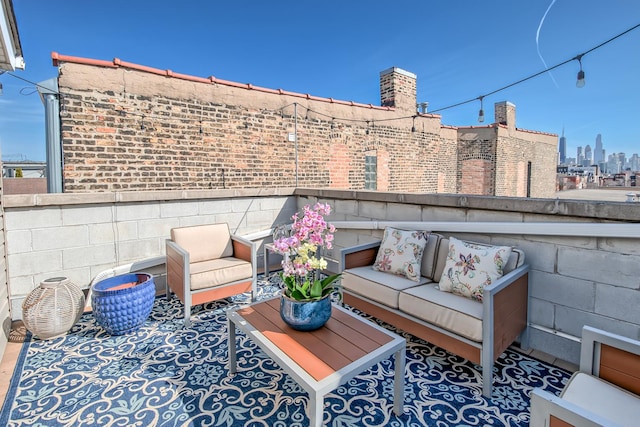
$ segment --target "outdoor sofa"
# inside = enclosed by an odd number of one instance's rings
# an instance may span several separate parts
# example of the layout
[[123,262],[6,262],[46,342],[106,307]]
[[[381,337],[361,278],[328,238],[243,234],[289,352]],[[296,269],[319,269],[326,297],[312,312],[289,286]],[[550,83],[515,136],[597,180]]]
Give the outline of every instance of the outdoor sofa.
[[[528,348],[528,265],[524,264],[524,252],[516,248],[479,244],[451,238],[436,233],[422,232],[427,240],[422,252],[412,243],[407,243],[405,255],[410,254],[413,245],[414,255],[422,255],[413,266],[403,263],[410,276],[389,273],[389,261],[395,253],[402,236],[415,231],[386,228],[383,240],[342,249],[340,259],[344,303],[349,305],[481,366],[482,370],[482,395],[491,398],[493,365],[496,359],[520,336],[521,347]],[[450,288],[452,280],[457,287],[466,275],[473,274],[476,280],[483,276],[483,265],[492,264],[491,256],[495,258],[497,267],[503,273],[483,285],[481,290],[464,289],[456,293],[442,290],[439,282],[444,278]]]

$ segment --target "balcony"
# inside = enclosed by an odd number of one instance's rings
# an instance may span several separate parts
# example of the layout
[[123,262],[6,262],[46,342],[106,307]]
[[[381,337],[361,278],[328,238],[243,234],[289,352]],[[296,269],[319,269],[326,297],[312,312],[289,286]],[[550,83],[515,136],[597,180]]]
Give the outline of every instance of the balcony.
[[[635,203],[545,199],[503,198],[457,195],[396,193],[336,190],[279,188],[272,189],[215,190],[68,194],[16,195],[4,197],[6,259],[11,321],[21,319],[21,304],[26,295],[44,279],[63,275],[86,290],[96,274],[115,267],[148,259],[160,259],[164,254],[164,241],[174,226],[228,221],[233,232],[253,238],[261,245],[274,225],[285,223],[300,206],[317,200],[330,203],[334,211],[328,219],[337,225],[335,248],[327,257],[336,259],[338,249],[379,238],[385,225],[418,227],[468,240],[516,246],[524,251],[531,269],[529,301],[531,350],[537,357],[571,370],[578,363],[581,327],[586,324],[634,338],[640,337],[640,318],[636,309],[640,303],[640,244],[640,221]],[[3,364],[6,383],[12,371],[8,366],[16,346],[8,345]],[[163,283],[162,265],[157,265],[158,282]],[[5,343],[10,331],[5,327]]]

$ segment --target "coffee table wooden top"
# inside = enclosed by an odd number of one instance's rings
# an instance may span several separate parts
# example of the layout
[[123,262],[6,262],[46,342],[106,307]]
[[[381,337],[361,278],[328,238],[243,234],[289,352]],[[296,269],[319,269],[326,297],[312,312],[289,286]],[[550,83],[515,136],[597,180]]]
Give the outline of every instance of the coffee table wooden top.
[[320,329],[313,331],[298,331],[291,328],[282,321],[279,312],[280,298],[275,298],[238,309],[237,313],[267,338],[284,353],[316,380],[320,381],[366,356],[388,343],[398,340],[398,336],[384,330],[336,305],[332,306],[332,315],[329,321]]

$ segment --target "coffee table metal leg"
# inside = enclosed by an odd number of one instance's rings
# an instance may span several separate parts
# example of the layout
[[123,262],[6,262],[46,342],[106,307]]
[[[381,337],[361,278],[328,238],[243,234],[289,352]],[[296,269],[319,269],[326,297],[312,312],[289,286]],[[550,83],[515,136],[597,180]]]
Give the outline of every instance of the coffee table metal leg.
[[395,366],[394,389],[394,410],[395,414],[399,416],[404,413],[404,383],[405,361],[405,352],[406,350],[403,346],[403,348],[395,352]]
[[322,427],[323,416],[324,402],[324,396],[313,393],[309,393],[309,404],[308,413],[310,420],[310,427]]
[[229,372],[235,375],[236,371],[236,331],[235,324],[228,318],[228,341],[229,363]]

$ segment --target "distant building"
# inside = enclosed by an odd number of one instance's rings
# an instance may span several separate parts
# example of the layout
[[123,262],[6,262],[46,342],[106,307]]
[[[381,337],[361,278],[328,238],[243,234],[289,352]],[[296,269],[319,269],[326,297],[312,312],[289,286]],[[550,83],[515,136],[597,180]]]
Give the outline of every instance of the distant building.
[[42,178],[45,176],[46,162],[24,161],[2,161],[2,174],[3,178],[13,178],[21,175],[24,178]]
[[599,163],[604,161],[604,151],[602,143],[602,138],[601,134],[598,134],[596,138],[595,149],[594,148],[593,159],[593,163],[595,164],[599,164]]
[[582,146],[578,146],[577,149],[577,153],[576,162],[578,165],[582,165],[584,158],[582,151]]
[[584,152],[584,158],[582,164],[584,166],[591,166],[593,163],[592,150],[590,146],[591,145],[586,145]]
[[562,135],[559,139],[559,160],[560,164],[566,164],[566,139],[564,135],[564,130],[563,128]]

